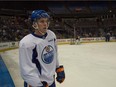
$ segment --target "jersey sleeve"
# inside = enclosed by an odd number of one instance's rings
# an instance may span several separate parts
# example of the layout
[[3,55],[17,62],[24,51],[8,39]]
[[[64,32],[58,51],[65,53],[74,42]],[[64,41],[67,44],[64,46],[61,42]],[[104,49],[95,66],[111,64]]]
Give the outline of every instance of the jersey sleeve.
[[28,47],[27,44],[22,43],[24,44],[20,43],[19,46],[19,63],[20,67],[21,75],[25,82],[26,81],[29,85],[34,86],[42,86],[42,84],[40,80],[39,76],[40,72],[39,74],[36,66],[33,62],[32,64],[33,47]]
[[55,43],[56,55],[56,68],[60,67],[59,66],[58,53],[57,40],[55,36]]

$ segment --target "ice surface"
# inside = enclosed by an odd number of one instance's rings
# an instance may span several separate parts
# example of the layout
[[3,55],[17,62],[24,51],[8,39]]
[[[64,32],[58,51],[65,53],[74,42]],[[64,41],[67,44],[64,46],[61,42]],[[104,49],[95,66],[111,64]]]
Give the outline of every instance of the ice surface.
[[[66,75],[66,79],[65,79],[64,83],[60,84],[56,82],[57,86],[58,87],[116,87],[116,43],[114,42],[107,42],[109,43],[104,42],[102,43],[93,43],[77,45],[60,45],[58,46],[59,62],[64,65]],[[7,66],[8,67],[11,74],[14,80],[16,87],[23,87],[23,81],[21,78],[19,70],[18,53],[18,49],[14,50],[13,50],[2,53],[1,54]]]

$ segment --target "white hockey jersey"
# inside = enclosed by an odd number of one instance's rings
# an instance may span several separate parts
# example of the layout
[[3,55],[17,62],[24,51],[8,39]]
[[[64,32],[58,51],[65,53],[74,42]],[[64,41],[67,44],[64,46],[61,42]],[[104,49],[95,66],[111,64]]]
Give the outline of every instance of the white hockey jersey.
[[25,82],[26,81],[29,85],[36,86],[42,86],[41,80],[42,81],[46,81],[50,86],[54,81],[54,77],[56,68],[59,67],[59,63],[57,57],[57,52],[56,37],[54,33],[50,30],[47,30],[47,33],[43,36],[38,36],[33,33],[34,34],[29,34],[22,39],[19,44],[19,60],[21,75]]

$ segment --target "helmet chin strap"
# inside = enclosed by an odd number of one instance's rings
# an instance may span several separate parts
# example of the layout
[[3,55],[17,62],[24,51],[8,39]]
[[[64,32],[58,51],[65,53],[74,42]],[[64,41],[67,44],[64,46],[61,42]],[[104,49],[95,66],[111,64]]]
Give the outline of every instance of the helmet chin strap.
[[38,32],[42,35],[46,34],[42,32],[41,32],[38,28]]

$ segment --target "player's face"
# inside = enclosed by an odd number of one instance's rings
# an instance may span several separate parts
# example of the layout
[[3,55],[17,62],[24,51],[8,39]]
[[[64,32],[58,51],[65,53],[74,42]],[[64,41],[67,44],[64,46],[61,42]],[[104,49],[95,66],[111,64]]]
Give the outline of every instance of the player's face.
[[49,22],[48,18],[40,18],[37,22],[39,28],[39,32],[40,31],[45,34],[46,33],[49,26]]

